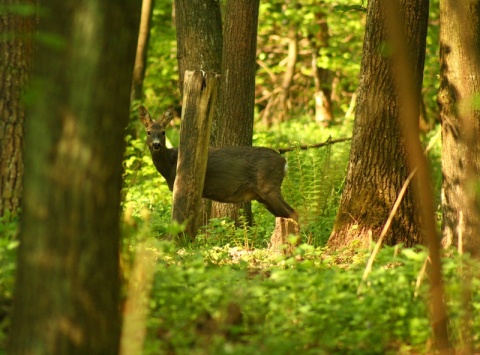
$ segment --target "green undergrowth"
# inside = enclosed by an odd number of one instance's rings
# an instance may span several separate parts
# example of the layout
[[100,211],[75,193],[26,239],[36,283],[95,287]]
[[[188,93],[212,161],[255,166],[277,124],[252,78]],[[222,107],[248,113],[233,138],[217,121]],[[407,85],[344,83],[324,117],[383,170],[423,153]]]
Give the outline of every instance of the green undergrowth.
[[0,353],[1,355],[6,339],[6,335],[10,322],[9,316],[12,304],[14,281],[16,251],[19,243],[16,237],[18,235],[19,223],[19,214],[13,214],[8,211],[2,216],[0,216]]
[[[151,239],[147,243],[156,256],[155,274],[148,307],[149,311],[146,327],[145,354],[315,354],[348,353],[365,354],[430,353],[432,344],[428,304],[429,286],[425,268],[426,252],[421,249],[403,249],[399,247],[385,247],[377,257],[371,274],[362,282],[362,277],[369,251],[352,248],[339,252],[304,244],[300,245],[292,256],[288,257],[271,252],[267,249],[246,249],[228,244],[221,246],[207,246],[197,242],[181,249],[171,242],[161,242]],[[465,311],[462,301],[463,280],[459,275],[460,256],[453,254],[443,260],[450,315],[450,329],[453,341],[457,344],[460,340],[461,321]],[[476,347],[480,348],[480,319],[478,310],[480,306],[480,283],[477,275],[472,281],[473,309],[472,330]]]

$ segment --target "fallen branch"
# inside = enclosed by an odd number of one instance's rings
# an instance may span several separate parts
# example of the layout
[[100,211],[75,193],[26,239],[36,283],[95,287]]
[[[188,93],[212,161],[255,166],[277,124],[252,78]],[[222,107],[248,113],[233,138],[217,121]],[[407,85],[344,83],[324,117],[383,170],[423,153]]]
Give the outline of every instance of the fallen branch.
[[329,137],[327,141],[320,143],[313,144],[309,144],[292,147],[284,148],[279,148],[275,150],[281,154],[287,152],[293,151],[298,149],[302,150],[306,150],[312,148],[318,148],[324,146],[342,142],[348,141],[352,139],[351,137],[335,139],[331,139],[331,137]]

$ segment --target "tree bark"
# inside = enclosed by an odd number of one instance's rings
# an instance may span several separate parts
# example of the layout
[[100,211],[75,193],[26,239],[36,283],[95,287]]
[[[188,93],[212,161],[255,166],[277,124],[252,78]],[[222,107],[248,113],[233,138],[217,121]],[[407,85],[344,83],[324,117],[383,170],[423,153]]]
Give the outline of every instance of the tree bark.
[[217,86],[217,78],[215,74],[207,73],[204,78],[202,71],[186,71],[185,76],[183,109],[182,114],[182,122],[180,134],[180,144],[178,152],[177,173],[174,185],[173,196],[172,219],[180,223],[186,223],[185,232],[191,239],[195,238],[200,222],[200,209],[207,165],[211,126],[215,105]]
[[442,126],[442,220],[443,242],[445,246],[453,245],[476,256],[480,256],[479,236],[480,232],[480,192],[478,185],[480,174],[480,113],[475,97],[480,86],[480,38],[478,34],[480,30],[480,0],[471,0],[460,2],[448,0],[441,2],[440,13],[441,30],[440,35],[441,84],[439,93],[440,115]]
[[142,0],[142,4],[141,17],[139,31],[133,75],[132,92],[132,100],[142,100],[143,96],[143,84],[145,75],[148,47],[150,29],[150,25],[153,9],[153,0]]
[[10,7],[23,5],[33,7],[36,1],[5,0],[1,2],[6,12],[0,13],[0,33],[5,37],[0,40],[0,83],[1,87],[0,106],[0,217],[9,211],[15,214],[20,206],[22,194],[23,162],[22,144],[23,138],[23,128],[25,116],[25,109],[22,99],[23,94],[28,81],[33,51],[33,44],[32,37],[34,33],[35,21],[35,15],[21,15],[8,12]]
[[222,55],[222,22],[219,4],[219,0],[175,0],[175,18],[177,33],[177,49],[180,92],[183,94],[184,74],[186,70],[196,71],[194,70],[212,71],[220,74]]
[[[216,117],[213,130],[214,134],[213,141],[214,146],[252,146],[255,87],[257,29],[259,8],[259,0],[229,0],[226,8],[221,78],[217,104]],[[230,204],[223,204],[212,202],[212,217],[229,217],[233,220],[238,221],[239,206]],[[245,203],[243,207],[248,223],[252,224],[251,203]]]
[[[399,102],[398,93],[395,87],[395,75],[388,49],[388,40],[381,0],[368,2],[366,31],[365,35],[359,88],[351,151],[345,184],[339,209],[328,245],[333,248],[341,248],[354,242],[367,247],[371,234],[375,241],[378,237],[399,192],[408,174],[405,146],[398,120],[399,112]],[[426,29],[428,17],[428,0],[402,0],[400,13],[406,32],[405,34],[409,51],[409,58],[414,69],[414,95],[420,97],[425,50]],[[407,247],[421,242],[416,211],[411,188],[406,194],[393,221],[385,240],[387,244],[392,245],[403,242]]]
[[49,0],[42,3],[43,15],[39,21],[39,33],[49,37],[50,41],[39,41],[34,71],[35,86],[30,93],[32,100],[25,126],[25,164],[23,209],[13,311],[8,354],[118,354],[121,321],[119,311],[119,223],[124,131],[129,118],[129,100],[140,9],[136,1]]
[[[175,14],[175,22],[177,38],[177,51],[179,78],[178,86],[183,96],[184,74],[186,70],[202,70],[208,72],[221,73],[223,39],[222,28],[222,18],[220,10],[220,5],[218,0],[175,0],[174,4]],[[203,204],[204,224],[208,222],[212,202],[204,199]],[[213,118],[212,126],[211,143],[213,143],[215,132],[216,113]]]

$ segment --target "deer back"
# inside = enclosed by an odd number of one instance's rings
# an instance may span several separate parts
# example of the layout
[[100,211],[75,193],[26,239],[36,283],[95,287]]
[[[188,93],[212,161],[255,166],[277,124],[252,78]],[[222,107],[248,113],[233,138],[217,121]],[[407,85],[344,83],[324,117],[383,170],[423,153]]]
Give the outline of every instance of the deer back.
[[265,191],[276,190],[280,191],[281,186],[285,173],[285,167],[286,163],[285,159],[276,152],[268,148],[256,147],[225,147],[221,148],[210,148],[209,153],[204,188],[204,197],[221,202],[238,203],[257,199],[260,193]]

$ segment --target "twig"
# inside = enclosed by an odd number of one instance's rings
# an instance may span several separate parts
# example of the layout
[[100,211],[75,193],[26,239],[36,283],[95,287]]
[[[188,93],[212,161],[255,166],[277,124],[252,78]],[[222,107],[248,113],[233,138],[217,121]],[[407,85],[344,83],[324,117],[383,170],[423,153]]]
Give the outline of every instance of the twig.
[[418,297],[419,289],[426,273],[427,267],[429,260],[430,260],[428,255],[427,255],[424,262],[422,267],[417,277],[415,285],[414,298]]
[[387,220],[383,228],[379,238],[370,256],[365,269],[362,277],[362,281],[359,286],[357,290],[357,294],[360,294],[363,287],[364,282],[370,273],[372,269],[372,267],[374,260],[389,229],[392,221],[397,211],[409,185],[411,181],[417,170],[418,169],[414,169],[409,175],[405,181],[399,194],[397,197],[393,207]]

